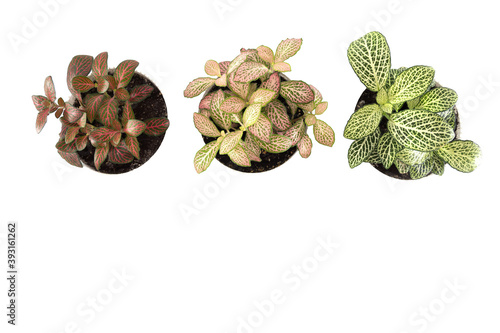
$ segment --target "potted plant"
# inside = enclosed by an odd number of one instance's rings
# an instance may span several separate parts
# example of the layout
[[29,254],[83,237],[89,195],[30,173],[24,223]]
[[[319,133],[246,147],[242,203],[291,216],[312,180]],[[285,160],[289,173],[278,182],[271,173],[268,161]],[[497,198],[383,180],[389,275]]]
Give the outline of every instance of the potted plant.
[[481,154],[480,146],[471,141],[458,140],[458,113],[455,105],[458,97],[455,91],[441,86],[434,81],[435,69],[425,66],[416,66],[408,68],[391,69],[391,59],[389,47],[384,36],[378,32],[371,32],[351,43],[348,49],[348,59],[354,71],[366,88],[359,101],[344,130],[344,137],[353,140],[348,152],[348,162],[352,169],[364,162],[370,163],[385,174],[401,179],[420,179],[432,173],[442,176],[446,164],[461,172],[471,172],[477,167]]
[[205,71],[210,77],[199,78],[189,83],[184,92],[185,97],[192,98],[206,92],[199,105],[199,110],[193,114],[194,124],[206,143],[196,154],[194,161],[195,170],[199,173],[204,172],[215,158],[230,168],[244,172],[260,172],[273,169],[287,161],[297,150],[304,159],[310,156],[313,142],[307,132],[307,126],[313,126],[313,134],[318,143],[331,147],[334,143],[335,137],[332,128],[317,117],[326,111],[328,103],[323,101],[321,93],[313,86],[301,81],[288,79],[283,73],[291,71],[291,66],[285,61],[296,54],[302,46],[302,39],[286,39],[279,44],[275,53],[267,46],[260,46],[256,49],[241,49],[239,55],[231,61],[217,62],[211,59],[205,63]]
[[143,165],[159,148],[169,124],[166,105],[161,93],[154,83],[145,76],[135,71],[139,63],[134,60],[125,60],[114,69],[108,69],[108,55],[106,51],[94,57],[86,55],[79,55],[72,58],[67,71],[67,84],[72,96],[70,100],[65,102],[62,98],[57,99],[54,85],[51,76],[46,78],[44,86],[45,96],[37,95],[31,96],[38,113],[36,121],[36,129],[39,134],[47,122],[48,116],[52,113],[60,120],[62,127],[56,147],[60,156],[70,164],[77,167],[82,167],[82,163],[95,170],[104,173],[124,173]]

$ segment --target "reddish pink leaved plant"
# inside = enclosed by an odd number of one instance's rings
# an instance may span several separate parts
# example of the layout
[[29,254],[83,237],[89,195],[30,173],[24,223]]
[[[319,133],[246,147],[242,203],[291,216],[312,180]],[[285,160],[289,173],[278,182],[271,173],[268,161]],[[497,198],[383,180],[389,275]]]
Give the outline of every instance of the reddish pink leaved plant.
[[145,84],[132,87],[127,87],[133,77],[139,63],[134,60],[126,60],[120,63],[112,74],[109,70],[107,62],[108,58],[107,52],[103,52],[94,58],[86,55],[75,56],[69,64],[67,75],[68,88],[74,97],[74,103],[66,102],[61,98],[56,100],[56,94],[53,82],[50,76],[46,78],[44,86],[45,96],[37,95],[31,96],[38,113],[36,121],[36,129],[38,134],[46,124],[49,114],[54,113],[56,118],[60,119],[62,127],[56,147],[60,156],[70,164],[79,167],[83,167],[77,152],[86,149],[89,143],[95,148],[94,157],[94,166],[98,171],[107,159],[112,163],[121,164],[131,163],[134,159],[140,159],[140,147],[137,137],[143,134],[151,136],[158,136],[164,134],[169,126],[169,120],[165,117],[154,118],[142,120],[136,119],[133,110],[133,105],[141,102],[150,96],[154,89],[151,85]]
[[266,46],[260,46],[256,49],[241,49],[239,55],[231,61],[217,62],[211,59],[205,63],[205,73],[211,77],[198,78],[189,83],[184,92],[185,97],[192,98],[206,92],[199,105],[199,111],[193,114],[195,126],[201,134],[214,139],[197,152],[194,161],[196,171],[200,173],[206,170],[218,153],[222,155],[227,154],[234,163],[243,167],[250,167],[252,162],[261,162],[261,153],[283,153],[296,145],[303,159],[311,156],[312,142],[306,130],[308,126],[313,126],[313,133],[317,142],[330,147],[334,144],[335,136],[333,129],[317,117],[325,112],[328,105],[315,87],[299,80],[289,80],[281,73],[291,71],[291,65],[285,62],[299,51],[302,45],[302,39],[286,39],[279,44],[275,52]]

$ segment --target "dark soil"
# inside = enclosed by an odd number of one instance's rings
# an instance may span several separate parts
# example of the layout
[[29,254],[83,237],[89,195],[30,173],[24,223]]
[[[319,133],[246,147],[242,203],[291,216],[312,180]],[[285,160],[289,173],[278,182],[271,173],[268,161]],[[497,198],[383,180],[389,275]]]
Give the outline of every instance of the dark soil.
[[[125,164],[113,164],[107,159],[101,166],[100,170],[97,171],[94,165],[94,156],[95,148],[89,143],[86,148],[78,153],[82,162],[88,167],[95,171],[107,174],[119,174],[128,172],[138,168],[147,162],[156,152],[159,148],[165,136],[165,134],[156,137],[143,134],[137,137],[140,147],[140,160],[134,159],[131,163]],[[136,72],[127,87],[127,91],[138,85],[147,84],[153,87],[154,89],[151,95],[143,101],[132,105],[136,119],[143,121],[150,118],[161,117],[168,117],[167,107],[162,94],[156,85],[145,76]],[[101,126],[96,120],[92,125]],[[96,93],[95,89],[93,89],[87,93]]]
[[[383,164],[372,163],[371,165],[376,169],[382,173],[388,176],[396,179],[407,180],[413,180],[409,174],[410,173],[400,174],[397,168],[394,164],[388,169],[384,168]],[[376,103],[376,99],[377,93],[366,89],[362,94],[359,99],[356,105],[355,112],[364,106],[367,105]],[[460,138],[459,137],[460,124],[458,111],[455,105],[454,109],[456,117],[456,122],[455,129],[456,139]],[[379,126],[381,131],[381,136],[388,131],[387,126],[387,120],[384,116]],[[401,109],[408,109],[406,102]],[[436,83],[436,87],[440,87],[440,85]],[[431,173],[426,176],[427,178]]]
[[[247,173],[258,173],[268,171],[277,168],[289,160],[297,151],[297,147],[295,146],[284,152],[277,154],[267,152],[261,149],[261,153],[260,158],[263,160],[260,162],[252,161],[250,167],[242,167],[232,162],[228,155],[221,155],[217,152],[216,159],[222,164],[234,170]],[[292,117],[291,109],[286,102],[281,96],[277,99],[286,106],[288,115],[291,120]],[[206,144],[212,141],[216,140],[216,138],[208,137],[202,135],[203,140]],[[303,110],[298,109],[293,119],[299,118],[304,114]],[[206,95],[220,88],[215,86],[204,94]],[[289,80],[283,74],[281,78],[281,82]],[[244,141],[246,132],[245,132],[243,138]],[[219,130],[223,130],[220,127]]]

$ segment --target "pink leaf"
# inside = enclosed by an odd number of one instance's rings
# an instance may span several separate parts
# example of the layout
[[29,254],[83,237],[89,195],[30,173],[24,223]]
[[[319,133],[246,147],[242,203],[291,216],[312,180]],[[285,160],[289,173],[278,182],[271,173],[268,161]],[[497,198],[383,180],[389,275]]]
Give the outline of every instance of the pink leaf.
[[184,97],[191,98],[195,97],[199,95],[206,90],[212,87],[215,82],[215,79],[211,78],[197,78],[189,83],[187,87],[184,92]]
[[264,64],[256,62],[248,61],[241,64],[236,72],[234,79],[234,81],[247,83],[258,79],[266,74],[269,70]]
[[273,70],[277,71],[278,72],[289,72],[291,71],[291,67],[288,63],[282,62],[278,62],[280,63],[275,63],[273,66]]
[[45,79],[44,86],[44,90],[45,94],[50,101],[55,102],[56,98],[56,93],[54,84],[51,76],[49,76]]
[[306,133],[299,142],[298,141],[297,147],[302,158],[307,158],[311,155],[312,149],[312,145],[313,145],[312,141],[308,135]]
[[274,53],[269,47],[265,46],[259,46],[257,49],[259,55],[261,59],[270,64],[274,63]]
[[220,107],[222,111],[233,114],[238,113],[244,109],[246,105],[246,102],[240,98],[238,97],[230,97],[226,99],[225,99],[221,105]]
[[230,114],[227,113],[221,110],[221,106],[224,101],[224,93],[220,88],[212,99],[210,107],[210,112],[212,120],[220,127],[224,129],[228,130],[232,124],[231,118]]
[[240,166],[245,167],[249,167],[251,166],[251,162],[247,153],[243,147],[239,144],[237,144],[234,149],[231,150],[228,154],[232,162]]
[[195,126],[202,135],[209,137],[217,137],[221,136],[221,134],[213,122],[207,117],[199,113],[194,113],[193,115],[193,119]]
[[277,93],[279,93],[281,84],[279,73],[275,72],[270,76],[268,80],[264,81],[261,86],[261,88],[271,90]]
[[262,105],[263,106],[265,106],[275,98],[276,94],[276,92],[272,90],[261,88],[260,88],[254,92],[250,98],[249,103],[252,104],[258,103]]
[[290,138],[292,142],[292,146],[296,145],[302,138],[305,133],[305,125],[303,120],[299,120],[301,121],[298,121],[294,124],[285,132],[285,136],[289,137]]
[[205,95],[200,102],[199,107],[199,109],[210,109],[210,106],[213,95],[214,97],[215,92],[212,92],[212,93]]
[[227,70],[229,66],[230,62],[229,61],[226,61],[219,63],[220,73],[221,71],[221,76],[227,73]]
[[281,87],[280,92],[281,96],[292,103],[305,104],[309,103],[314,100],[314,94],[311,88],[305,82],[301,81],[286,81],[281,83]]
[[335,135],[333,129],[327,124],[324,121],[317,119],[315,124],[313,128],[314,136],[317,142],[324,145],[331,147],[332,147],[335,141]]
[[211,76],[215,76],[220,77],[221,75],[221,71],[219,65],[216,61],[212,60],[208,60],[205,65],[205,71],[207,75]]
[[243,99],[245,100],[248,98],[248,94],[250,89],[250,83],[242,83],[235,81],[234,76],[235,78],[235,72],[234,72],[229,76],[228,81],[228,87],[235,93]]
[[272,124],[266,116],[262,113],[261,113],[256,123],[255,123],[247,129],[255,136],[259,139],[265,142],[270,142],[270,137],[272,133],[273,129]]
[[302,39],[286,39],[279,44],[276,51],[275,58],[275,63],[282,62],[293,56],[300,50],[302,43]]
[[266,114],[274,126],[278,131],[285,131],[290,128],[292,124],[287,113],[286,107],[278,100],[273,100],[268,104],[264,110]]

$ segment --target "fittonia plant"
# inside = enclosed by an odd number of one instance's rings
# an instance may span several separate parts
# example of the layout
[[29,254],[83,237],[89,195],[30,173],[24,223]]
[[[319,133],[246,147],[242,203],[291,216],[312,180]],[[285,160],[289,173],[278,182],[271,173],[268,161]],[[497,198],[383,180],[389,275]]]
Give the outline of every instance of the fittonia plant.
[[376,103],[363,106],[351,116],[344,130],[344,138],[355,140],[348,151],[348,159],[351,169],[364,162],[382,164],[387,170],[394,164],[402,175],[408,173],[412,179],[419,179],[431,173],[443,175],[445,163],[462,172],[472,172],[477,166],[481,154],[480,147],[472,141],[463,141],[455,138],[456,115],[454,109],[458,96],[452,89],[436,86],[434,79],[434,69],[426,66],[416,66],[409,68],[391,69],[391,59],[389,47],[384,36],[378,32],[372,32],[351,43],[348,52],[348,59],[354,71],[366,88],[376,94]]
[[312,146],[312,141],[306,131],[307,126],[313,126],[313,134],[318,143],[331,147],[335,142],[334,132],[331,127],[317,117],[326,111],[328,103],[323,101],[321,93],[314,87],[302,81],[292,80],[284,80],[281,73],[291,71],[291,67],[285,61],[296,54],[302,45],[302,39],[288,39],[281,42],[275,52],[264,45],[251,50],[242,49],[240,53],[234,60],[219,63],[213,60],[206,61],[205,72],[212,77],[199,78],[189,83],[184,92],[185,97],[191,98],[207,92],[201,101],[198,112],[193,114],[195,126],[202,135],[215,138],[198,151],[194,160],[195,169],[199,173],[205,171],[217,154],[227,154],[232,161],[239,166],[250,167],[252,162],[260,162],[261,150],[270,153],[282,153],[296,145],[302,158],[310,157]]
[[56,147],[60,156],[70,164],[78,167],[82,167],[77,151],[85,149],[89,142],[95,147],[94,164],[98,171],[107,157],[111,163],[126,164],[140,158],[140,148],[137,137],[142,134],[153,136],[159,136],[167,130],[170,121],[165,117],[151,118],[143,121],[136,119],[133,110],[133,105],[141,102],[151,95],[153,90],[152,86],[146,84],[136,86],[132,88],[127,87],[132,78],[139,63],[134,60],[126,60],[120,63],[112,75],[108,71],[107,59],[108,55],[106,51],[95,57],[84,55],[75,56],[69,64],[67,75],[68,88],[78,104],[74,106],[60,98],[56,100],[55,88],[51,76],[47,77],[44,84],[45,96],[31,96],[38,112],[36,123],[36,129],[38,134],[46,124],[49,114],[55,113],[55,117],[60,119],[62,127]]

